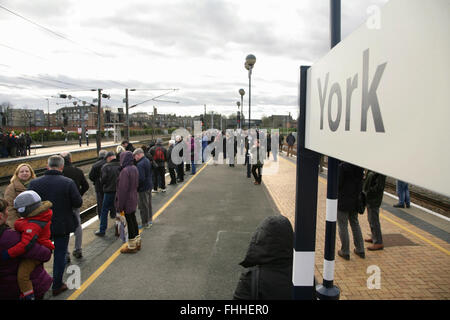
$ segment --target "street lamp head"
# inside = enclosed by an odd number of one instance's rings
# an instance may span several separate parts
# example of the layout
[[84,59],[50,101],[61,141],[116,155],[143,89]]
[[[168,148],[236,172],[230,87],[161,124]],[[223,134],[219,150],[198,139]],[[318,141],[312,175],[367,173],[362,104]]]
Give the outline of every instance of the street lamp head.
[[239,91],[239,94],[242,96],[246,95],[245,94],[245,90],[241,88]]
[[238,100],[236,103],[239,108],[240,106],[240,102]]
[[246,64],[247,64],[251,67],[253,67],[256,61],[256,57],[252,54],[249,54],[246,58]]

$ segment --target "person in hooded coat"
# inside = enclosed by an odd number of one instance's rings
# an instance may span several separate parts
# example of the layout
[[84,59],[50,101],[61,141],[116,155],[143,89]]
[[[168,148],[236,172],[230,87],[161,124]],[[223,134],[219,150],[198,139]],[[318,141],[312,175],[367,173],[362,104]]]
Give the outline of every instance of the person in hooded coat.
[[285,216],[279,216],[272,216],[265,218],[257,228],[252,238],[245,259],[239,264],[248,269],[241,274],[236,290],[235,290],[233,298],[237,300],[291,300],[293,287],[292,282],[293,248],[293,243],[294,235],[291,223]]
[[141,241],[139,233],[138,226],[135,214],[137,208],[138,196],[139,174],[138,170],[134,163],[133,154],[129,151],[120,152],[120,160],[121,170],[117,181],[115,205],[118,212],[125,215],[128,229],[128,246],[121,249],[120,253],[134,253],[141,249]]
[[[52,283],[52,278],[43,267],[43,263],[50,260],[52,253],[50,249],[36,242],[24,255],[16,258],[11,258],[5,261],[0,261],[0,300],[20,299],[20,290],[18,284],[17,272],[22,258],[39,260],[41,263],[35,267],[33,271],[30,275],[35,296],[35,298],[40,300],[49,289]],[[6,208],[9,206],[6,200],[0,199],[0,251],[7,250],[14,246],[21,241],[21,234],[9,228],[6,222],[8,215]]]

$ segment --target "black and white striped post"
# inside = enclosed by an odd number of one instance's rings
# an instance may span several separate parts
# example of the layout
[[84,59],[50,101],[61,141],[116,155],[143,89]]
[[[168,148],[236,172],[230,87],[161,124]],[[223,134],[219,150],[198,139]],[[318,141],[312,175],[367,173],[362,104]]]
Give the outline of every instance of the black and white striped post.
[[315,152],[305,148],[306,101],[307,83],[307,71],[309,67],[303,65],[300,69],[299,116],[297,127],[298,136],[297,149],[296,190],[295,221],[294,230],[295,234],[294,241],[293,276],[293,298],[297,300],[312,300],[315,295],[314,271],[315,259],[315,247],[317,204],[318,174],[319,155]]
[[[324,258],[323,280],[323,284],[317,285],[316,289],[317,297],[321,300],[338,300],[340,295],[340,289],[333,284],[334,278],[335,256],[336,229],[338,193],[338,170],[339,160],[329,157],[328,158],[327,191],[326,214],[326,228],[325,235]],[[330,22],[331,48],[341,41],[341,0],[330,0]]]

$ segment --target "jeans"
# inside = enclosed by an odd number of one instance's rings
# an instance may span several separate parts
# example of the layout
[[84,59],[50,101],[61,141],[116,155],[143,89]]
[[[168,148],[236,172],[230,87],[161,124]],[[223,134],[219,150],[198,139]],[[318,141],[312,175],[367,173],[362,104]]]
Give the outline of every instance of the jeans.
[[59,289],[62,285],[63,276],[66,264],[66,256],[69,240],[69,234],[64,236],[55,236],[53,240],[54,240],[54,244],[55,248],[54,250],[53,273],[53,285],[52,289],[54,290]]
[[96,192],[97,208],[97,212],[99,220],[101,219],[102,203],[103,205],[104,193],[102,192]]
[[104,193],[104,197],[103,199],[101,215],[100,220],[100,232],[103,233],[106,231],[108,222],[108,213],[111,209],[111,211],[115,211],[114,203],[115,197],[116,192],[111,192],[113,193]]
[[373,243],[376,244],[381,244],[383,243],[380,223],[379,216],[379,207],[373,207],[367,206],[368,217],[368,221],[370,226],[372,237]]
[[344,255],[350,255],[350,243],[348,229],[348,223],[349,221],[352,230],[354,245],[358,253],[364,253],[364,245],[363,238],[361,230],[358,219],[358,213],[356,212],[352,213],[338,210],[337,215],[337,222],[339,231],[339,235],[341,242],[341,250]]
[[194,174],[196,173],[196,165],[194,161],[192,159],[191,163],[191,167],[192,169],[191,173]]
[[80,212],[80,208],[74,208],[73,211],[78,221],[78,226],[75,231],[74,233],[75,239],[75,243],[74,250],[77,251],[81,250],[82,248],[82,238],[83,232],[81,223]]
[[139,192],[138,195],[138,205],[140,213],[142,226],[144,226],[150,222],[152,222],[152,213],[151,194],[151,190],[149,189],[150,190]]
[[397,192],[399,199],[399,203],[400,205],[404,205],[405,204],[409,206],[410,204],[410,195],[409,190],[408,183],[398,180],[397,181]]

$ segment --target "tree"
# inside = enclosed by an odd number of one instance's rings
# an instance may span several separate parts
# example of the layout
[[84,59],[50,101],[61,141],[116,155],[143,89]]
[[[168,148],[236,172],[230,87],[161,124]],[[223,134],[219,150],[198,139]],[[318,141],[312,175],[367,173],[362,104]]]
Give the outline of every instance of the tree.
[[261,127],[264,128],[270,128],[272,127],[272,123],[273,123],[272,119],[273,118],[264,116],[260,119],[262,120]]

